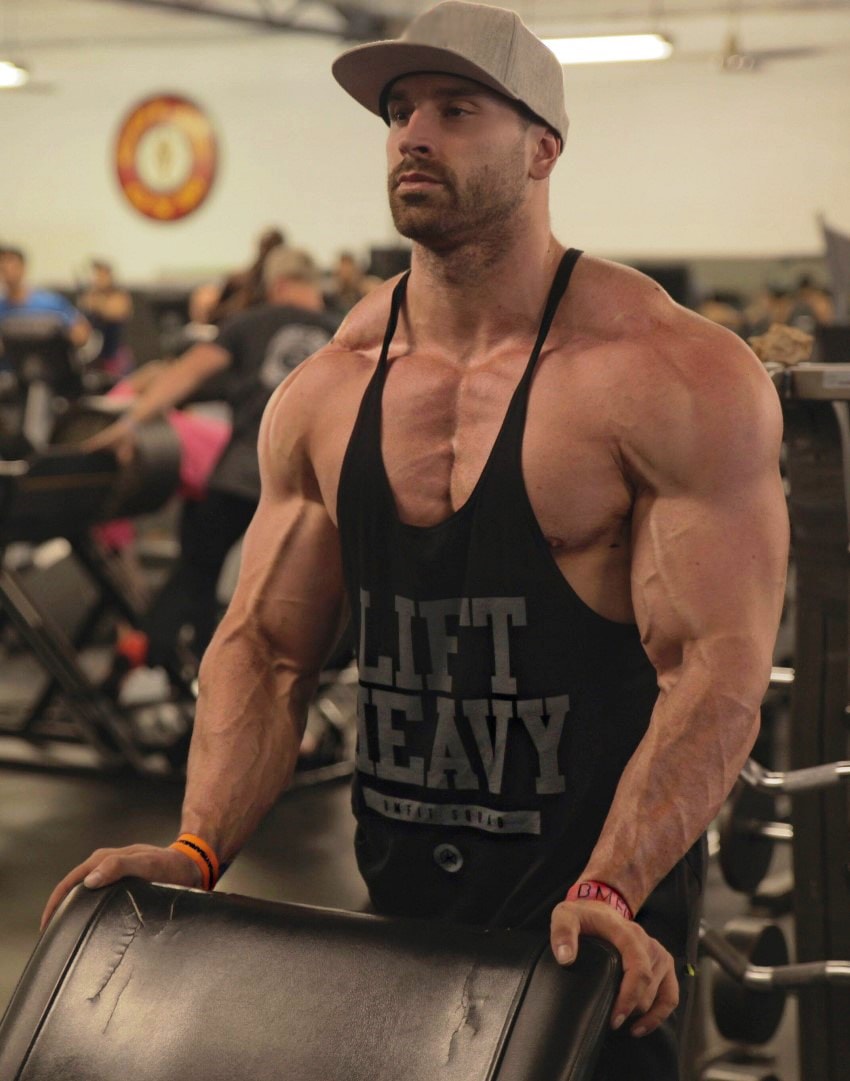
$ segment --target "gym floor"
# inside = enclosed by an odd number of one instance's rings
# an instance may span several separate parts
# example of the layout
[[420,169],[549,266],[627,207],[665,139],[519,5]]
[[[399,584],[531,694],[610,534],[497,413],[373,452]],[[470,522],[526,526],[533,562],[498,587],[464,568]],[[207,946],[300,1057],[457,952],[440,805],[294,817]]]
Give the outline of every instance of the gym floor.
[[[138,842],[167,843],[176,835],[182,787],[176,782],[151,782],[126,774],[110,777],[78,773],[57,773],[0,765],[0,899],[3,917],[0,921],[0,1013],[4,1009],[38,937],[38,921],[43,905],[56,882],[95,848]],[[349,807],[349,788],[345,780],[292,790],[283,796],[223,880],[222,890],[251,896],[354,910],[363,909],[367,895],[356,870],[352,842],[354,826]],[[781,1081],[800,1081],[796,1057],[796,1013],[793,999],[789,999],[782,1026],[765,1052],[777,1056],[772,1070]],[[706,917],[716,928],[744,910],[745,900],[727,889],[713,860],[706,900]],[[711,1047],[720,1040],[715,1032],[708,1041]]]

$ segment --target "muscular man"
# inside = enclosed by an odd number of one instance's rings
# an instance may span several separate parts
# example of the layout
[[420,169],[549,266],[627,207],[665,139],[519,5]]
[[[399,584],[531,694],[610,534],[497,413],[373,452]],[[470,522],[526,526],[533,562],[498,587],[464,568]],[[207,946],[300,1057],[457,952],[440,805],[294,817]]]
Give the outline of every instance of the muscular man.
[[[412,271],[355,306],[333,342],[300,367],[271,400],[260,435],[263,498],[247,537],[237,594],[204,660],[182,826],[230,861],[292,777],[307,702],[350,603],[359,633],[361,695],[354,804],[358,860],[376,910],[496,926],[548,926],[555,956],[569,965],[582,932],[600,935],[619,948],[625,968],[598,1077],[656,1081],[677,1076],[671,1018],[693,946],[690,936],[703,873],[701,837],[734,781],[756,734],[783,594],[788,529],[778,468],[781,422],[778,398],[757,361],[740,339],[674,304],[654,283],[632,270],[565,249],[551,234],[547,190],[567,132],[561,67],[513,13],[486,6],[446,2],[416,19],[402,41],[358,47],[340,58],[334,71],[345,88],[388,123],[389,196],[397,228],[413,241]],[[179,850],[140,845],[96,852],[59,883],[46,912],[80,879],[94,887],[128,874],[191,885],[203,877]]]

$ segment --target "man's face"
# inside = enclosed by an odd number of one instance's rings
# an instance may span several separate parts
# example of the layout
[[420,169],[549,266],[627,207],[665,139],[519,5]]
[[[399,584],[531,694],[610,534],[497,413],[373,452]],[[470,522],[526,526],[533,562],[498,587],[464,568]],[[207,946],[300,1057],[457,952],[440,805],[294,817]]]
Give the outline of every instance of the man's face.
[[16,290],[22,283],[24,278],[24,262],[15,253],[2,253],[0,256],[0,280],[8,291]]
[[99,264],[92,264],[92,281],[94,288],[101,290],[109,290],[112,286],[112,273],[109,267]]
[[339,283],[343,285],[348,285],[356,282],[360,275],[359,268],[354,259],[348,256],[340,256],[337,262],[336,271],[336,277]]
[[388,160],[388,192],[394,223],[401,234],[437,252],[450,250],[477,237],[505,232],[528,192],[529,128],[507,100],[474,82],[451,75],[419,74],[396,80],[386,101],[391,125],[387,144]]

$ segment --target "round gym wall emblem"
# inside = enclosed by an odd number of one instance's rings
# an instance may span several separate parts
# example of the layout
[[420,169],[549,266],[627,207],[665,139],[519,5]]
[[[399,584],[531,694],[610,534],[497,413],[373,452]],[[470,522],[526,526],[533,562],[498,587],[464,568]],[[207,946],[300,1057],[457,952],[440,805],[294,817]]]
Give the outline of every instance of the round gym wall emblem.
[[171,222],[187,216],[200,207],[210,192],[216,174],[217,152],[215,135],[209,119],[197,105],[177,95],[161,95],[144,100],[135,106],[122,123],[116,145],[116,166],[118,181],[125,196],[134,208],[148,218],[163,222]]

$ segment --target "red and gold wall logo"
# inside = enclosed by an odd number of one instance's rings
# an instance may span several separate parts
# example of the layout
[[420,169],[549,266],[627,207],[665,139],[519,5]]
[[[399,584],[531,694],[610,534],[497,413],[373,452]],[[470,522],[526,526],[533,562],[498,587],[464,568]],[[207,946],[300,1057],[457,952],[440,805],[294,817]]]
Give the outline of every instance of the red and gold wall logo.
[[150,219],[165,222],[178,220],[192,213],[202,204],[210,192],[216,174],[217,154],[216,142],[212,125],[201,109],[189,100],[173,95],[150,97],[134,107],[121,125],[116,146],[116,165],[118,181],[125,196],[134,208]]

